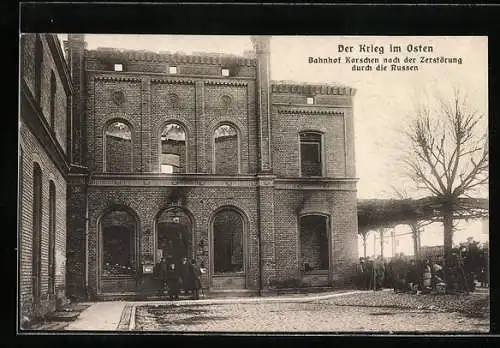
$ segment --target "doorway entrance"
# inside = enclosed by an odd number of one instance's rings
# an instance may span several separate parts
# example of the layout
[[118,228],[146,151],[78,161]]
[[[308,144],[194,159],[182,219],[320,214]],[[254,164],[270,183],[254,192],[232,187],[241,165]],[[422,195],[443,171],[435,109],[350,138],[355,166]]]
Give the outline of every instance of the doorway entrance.
[[157,220],[156,263],[159,263],[163,257],[170,263],[178,265],[182,263],[182,259],[186,257],[189,259],[193,258],[192,235],[192,222],[189,216],[180,208],[172,208],[163,211],[159,216]]
[[300,217],[299,222],[300,246],[300,265],[302,281],[309,286],[327,286],[329,282],[330,256],[329,240],[329,220],[327,216],[321,215],[307,215]]

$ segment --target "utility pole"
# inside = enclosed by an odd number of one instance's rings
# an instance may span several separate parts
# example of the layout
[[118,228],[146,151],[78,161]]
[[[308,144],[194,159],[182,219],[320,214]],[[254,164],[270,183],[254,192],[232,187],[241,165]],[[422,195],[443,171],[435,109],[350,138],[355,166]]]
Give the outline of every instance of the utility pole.
[[384,228],[380,228],[379,230],[380,236],[380,242],[381,252],[380,254],[383,259],[384,255],[383,251],[384,247]]
[[363,244],[363,252],[364,252],[363,254],[365,259],[366,259],[367,239],[367,232],[366,232],[362,234]]
[[392,256],[395,256],[396,251],[395,238],[395,231],[393,228],[391,231],[391,238],[392,252]]

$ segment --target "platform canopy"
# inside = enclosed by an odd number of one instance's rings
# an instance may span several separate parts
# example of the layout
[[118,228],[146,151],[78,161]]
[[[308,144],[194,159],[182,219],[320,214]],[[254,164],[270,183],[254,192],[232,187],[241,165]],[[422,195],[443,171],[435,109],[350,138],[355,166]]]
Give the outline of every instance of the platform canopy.
[[[425,220],[438,222],[441,221],[440,209],[443,205],[443,201],[435,197],[427,197],[420,199],[364,199],[358,200],[358,231],[361,235],[369,231],[380,228],[390,228],[400,224],[409,224],[413,222]],[[489,201],[483,198],[459,198],[455,205],[455,219],[471,219],[487,217],[488,213]]]

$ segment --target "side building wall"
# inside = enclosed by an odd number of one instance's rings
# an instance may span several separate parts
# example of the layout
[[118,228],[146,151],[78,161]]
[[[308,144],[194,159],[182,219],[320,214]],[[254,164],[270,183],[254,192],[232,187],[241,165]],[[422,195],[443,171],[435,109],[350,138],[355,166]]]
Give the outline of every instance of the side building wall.
[[[44,316],[66,302],[66,242],[67,220],[67,190],[66,173],[68,166],[68,148],[72,142],[68,133],[72,88],[67,66],[57,36],[52,34],[21,34],[20,90],[19,149],[18,233],[19,251],[19,302],[21,319],[25,320]],[[36,165],[41,169],[41,197],[40,206],[35,206],[34,170]],[[54,207],[51,215],[50,194],[52,184],[54,189]],[[35,283],[34,265],[34,261],[40,264],[38,279]],[[35,231],[34,220],[35,215],[40,217],[40,228]],[[40,251],[38,258],[34,257],[34,246]],[[37,234],[41,244],[35,245],[34,240]],[[39,292],[34,291],[34,284],[38,284]]]
[[[43,315],[56,309],[57,301],[65,301],[66,231],[66,182],[64,177],[40,143],[26,125],[22,124],[20,134],[20,144],[22,151],[22,160],[20,167],[21,189],[17,198],[21,200],[20,209],[19,231],[20,269],[20,296],[21,312],[23,316],[34,317]],[[39,308],[33,307],[32,284],[33,213],[33,174],[35,162],[42,168],[42,205],[41,246],[41,295]],[[48,280],[49,228],[49,184],[52,180],[55,186],[56,215],[55,224],[55,295],[49,294]]]

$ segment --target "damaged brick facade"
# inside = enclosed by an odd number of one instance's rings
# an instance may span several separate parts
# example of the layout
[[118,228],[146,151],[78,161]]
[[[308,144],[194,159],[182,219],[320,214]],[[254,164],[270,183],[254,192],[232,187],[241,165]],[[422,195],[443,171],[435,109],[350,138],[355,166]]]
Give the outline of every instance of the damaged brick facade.
[[[73,113],[71,139],[71,168],[67,173],[67,255],[66,288],[69,297],[97,299],[122,295],[147,293],[148,275],[143,266],[158,264],[158,218],[164,210],[177,209],[189,217],[193,259],[207,267],[201,283],[208,290],[268,291],[281,281],[300,278],[310,285],[334,286],[349,280],[357,255],[357,224],[352,101],[355,91],[349,87],[301,84],[270,80],[270,37],[252,37],[254,56],[188,55],[107,49],[87,50],[84,35],[71,34],[65,45],[73,82]],[[106,276],[103,271],[103,216],[114,210],[126,211],[135,219],[136,271],[135,275]],[[217,273],[214,268],[214,221],[218,213],[229,209],[241,216],[242,228],[235,235],[240,236],[242,270],[235,273]],[[318,214],[326,224],[329,265],[326,274],[304,271],[303,253],[317,258],[317,243],[300,243],[300,217]],[[321,140],[316,149],[322,175],[309,177],[301,173],[301,157],[308,152],[302,148],[300,135],[304,132],[315,132]],[[107,141],[106,128],[114,122],[124,123],[130,129],[131,141],[129,153],[112,154],[112,147],[123,148],[115,138]],[[179,151],[184,170],[171,174],[160,172],[161,152]],[[185,133],[185,142],[174,151],[175,144],[162,143],[162,133],[167,124],[177,124]],[[216,139],[215,132],[222,125],[230,126],[235,132]],[[129,170],[108,170],[108,160]],[[314,104],[307,104],[307,97],[314,97]],[[115,72],[115,64],[122,67]]]

